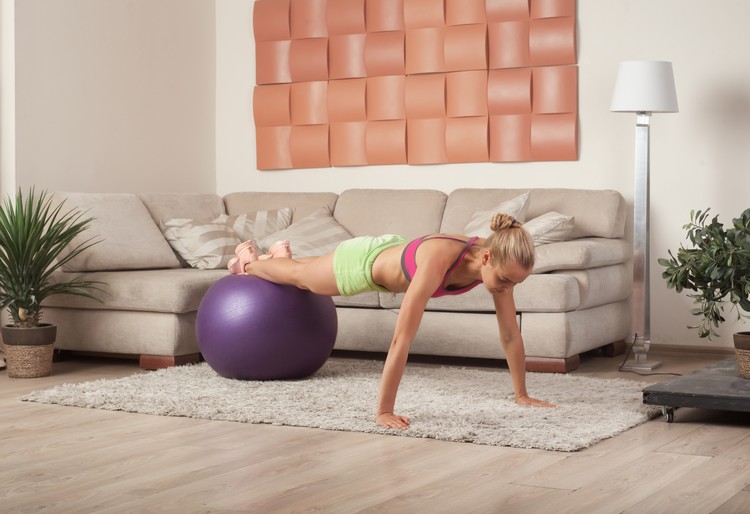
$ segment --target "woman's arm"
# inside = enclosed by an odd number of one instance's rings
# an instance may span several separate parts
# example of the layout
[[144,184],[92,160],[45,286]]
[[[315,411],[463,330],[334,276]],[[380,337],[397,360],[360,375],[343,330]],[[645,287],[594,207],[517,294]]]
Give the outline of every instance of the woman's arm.
[[523,405],[530,405],[546,407],[555,407],[552,404],[539,400],[530,397],[526,389],[525,351],[523,341],[516,318],[516,311],[512,287],[503,292],[493,294],[493,298],[499,327],[500,339],[508,364],[513,384],[516,403]]
[[409,349],[419,327],[427,302],[442,281],[443,275],[447,269],[440,262],[419,262],[419,267],[408,288],[400,309],[393,337],[384,366],[380,387],[376,421],[379,425],[389,428],[407,429],[411,421],[406,417],[393,414],[397,392],[408,357]]

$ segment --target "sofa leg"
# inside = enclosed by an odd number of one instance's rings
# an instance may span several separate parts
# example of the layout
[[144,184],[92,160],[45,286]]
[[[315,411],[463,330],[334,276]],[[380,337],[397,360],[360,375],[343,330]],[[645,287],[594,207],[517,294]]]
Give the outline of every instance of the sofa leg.
[[580,364],[580,358],[578,354],[567,358],[560,358],[526,357],[526,371],[531,372],[560,373],[566,373],[574,370],[578,368]]
[[156,355],[140,354],[140,367],[143,369],[152,370],[188,364],[195,364],[201,362],[201,357],[200,353],[191,354],[176,356]]
[[613,357],[621,355],[625,353],[627,345],[624,340],[620,340],[601,347],[602,352],[604,356],[609,357]]

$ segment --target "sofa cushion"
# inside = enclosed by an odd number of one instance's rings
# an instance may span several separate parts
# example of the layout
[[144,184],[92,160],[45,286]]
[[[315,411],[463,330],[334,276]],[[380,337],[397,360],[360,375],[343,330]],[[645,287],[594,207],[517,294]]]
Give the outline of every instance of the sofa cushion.
[[359,308],[363,307],[376,308],[380,308],[380,300],[379,293],[374,291],[370,292],[366,292],[351,296],[334,296],[333,298],[334,304],[338,307],[355,307]]
[[[523,283],[516,286],[514,293],[518,312],[542,310],[560,312],[574,310],[580,305],[580,292],[578,284],[574,277],[559,275],[531,275]],[[495,309],[492,295],[481,285],[461,295],[432,298],[428,301],[427,310],[436,311],[484,313],[494,313]],[[391,295],[381,294],[381,303],[384,308],[399,309],[405,294]]]
[[179,267],[180,263],[141,200],[135,194],[111,193],[55,193],[56,201],[66,200],[65,207],[76,207],[85,211],[85,216],[94,218],[89,229],[78,235],[70,244],[77,245],[93,237],[101,241],[64,265],[62,269],[66,271],[85,271],[150,269]]
[[343,241],[349,239],[353,236],[336,222],[327,207],[321,207],[309,215],[293,223],[285,229],[269,235],[256,241],[258,248],[265,252],[275,241],[286,240],[290,241],[292,253],[296,257],[322,256],[331,252]]
[[177,219],[212,220],[225,213],[224,205],[222,199],[217,194],[195,193],[142,193],[138,195],[146,207],[157,225],[166,220]]
[[101,302],[82,297],[67,295],[56,295],[48,297],[42,305],[51,307],[91,309],[120,310],[175,313],[181,313],[197,311],[200,301],[210,286],[219,279],[227,275],[227,270],[198,270],[187,268],[157,270],[136,270],[125,273],[116,271],[93,272],[84,274],[55,273],[52,278],[53,281],[66,281],[76,277],[104,283],[101,287],[105,292],[96,294]]
[[[467,225],[478,211],[491,211],[494,207],[529,193],[529,189],[456,189],[448,195],[439,231],[443,233],[454,234],[464,234]],[[526,204],[526,212],[531,204]]]
[[[565,312],[584,309],[624,300],[630,295],[632,283],[627,264],[618,264],[612,266],[583,270],[562,271],[548,274],[531,275],[522,283],[515,287],[514,298],[518,312]],[[481,285],[464,294],[429,299],[427,310],[433,311],[494,313],[495,309],[491,294]],[[390,309],[399,309],[405,294],[390,295],[381,293],[380,297],[382,307]]]
[[397,234],[407,238],[414,238],[438,232],[447,196],[444,192],[431,190],[365,189],[349,189],[340,194],[334,213],[336,220],[354,236],[376,236],[384,234]]
[[313,192],[309,193],[293,192],[238,192],[229,194],[224,197],[224,202],[227,214],[234,215],[262,210],[279,209],[289,207],[293,208],[293,222],[302,219],[321,207],[327,207],[332,212],[337,201],[338,195],[330,192]]
[[625,201],[619,192],[612,190],[596,190],[553,188],[547,189],[532,189],[530,195],[530,204],[527,219],[532,219],[545,213],[554,211],[575,217],[575,226],[571,238],[595,237],[610,238],[624,238],[625,221],[627,215]]
[[[529,204],[526,219],[532,219],[548,212],[555,211],[575,218],[575,226],[571,238],[593,237],[614,238],[624,238],[625,221],[627,213],[624,199],[619,192],[611,190],[593,190],[554,188],[529,190]],[[449,233],[461,233],[471,217],[476,210],[488,210],[499,203],[513,198],[527,191],[519,189],[457,189],[450,194],[447,201],[440,232]]]
[[476,210],[466,225],[461,234],[486,238],[492,233],[491,226],[492,217],[496,213],[501,213],[509,215],[521,222],[525,221],[528,208],[529,193],[525,193],[510,200],[501,203],[488,210]]

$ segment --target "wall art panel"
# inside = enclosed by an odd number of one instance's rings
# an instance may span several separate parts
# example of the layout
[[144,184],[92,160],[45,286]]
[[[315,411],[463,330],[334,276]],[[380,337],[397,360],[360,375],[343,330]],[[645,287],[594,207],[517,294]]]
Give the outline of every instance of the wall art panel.
[[264,84],[287,83],[292,82],[291,70],[290,68],[291,40],[285,40],[283,41],[262,41],[256,43],[256,82],[260,85]]
[[445,26],[445,16],[444,18],[445,9],[443,0],[404,0],[403,7],[404,11],[404,25],[407,30],[414,29],[440,27]]
[[446,71],[477,70],[487,70],[487,24],[471,24],[465,25],[450,26],[445,28],[443,47],[443,63]]
[[294,39],[311,38],[323,38],[328,36],[327,9],[327,0],[291,0],[290,5],[290,22],[291,36]]
[[365,8],[366,16],[366,28],[369,33],[385,31],[402,31],[405,29],[404,18],[404,0],[366,0]]
[[406,120],[405,96],[406,86],[406,76],[402,75],[390,75],[392,76],[372,77],[366,78],[366,108],[368,120]]
[[578,159],[578,87],[575,0],[255,0],[253,25],[256,49],[256,83],[253,101],[258,169],[269,169],[396,164],[434,164],[468,162],[509,162]]
[[356,121],[354,122],[332,122],[330,125],[330,154],[332,166],[360,166],[369,164],[367,158],[366,145],[367,121]]
[[405,32],[402,30],[390,31],[367,33],[365,43],[364,56],[366,75],[370,77],[385,75],[405,75]]
[[347,35],[331,36],[329,39],[329,79],[338,79],[362,77],[367,77],[365,57],[366,34],[349,34]]
[[388,120],[368,122],[367,128],[365,145],[368,164],[373,165],[407,164],[406,139],[406,120],[401,120]]
[[486,10],[486,0],[445,0],[445,19],[446,25],[459,25],[482,24],[486,25],[487,21]]
[[488,112],[487,94],[488,80],[487,71],[478,70],[452,73],[446,74],[446,115],[451,118],[466,117],[487,116]]
[[367,120],[367,98],[366,94],[367,88],[367,79],[353,79],[351,80],[333,80],[328,82],[327,95],[328,93],[327,104],[328,116],[330,122],[362,122]]
[[522,20],[527,20],[530,16],[530,11],[529,0],[486,0],[486,17],[488,22],[500,22]]
[[407,159],[409,164],[443,164],[448,162],[447,158],[445,137],[446,125],[446,118],[443,117],[439,118],[422,118],[409,120],[407,124]]
[[483,162],[488,160],[488,140],[487,136],[488,126],[488,116],[475,117],[448,118],[446,124],[445,139],[446,157],[449,162]]
[[327,28],[329,35],[363,34],[367,31],[365,21],[365,0],[327,0],[326,11]]

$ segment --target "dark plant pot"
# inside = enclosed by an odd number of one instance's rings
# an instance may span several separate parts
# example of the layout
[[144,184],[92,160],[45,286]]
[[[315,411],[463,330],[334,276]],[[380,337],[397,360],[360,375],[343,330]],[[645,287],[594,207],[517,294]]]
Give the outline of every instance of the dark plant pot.
[[57,326],[49,324],[43,324],[38,327],[23,328],[6,325],[2,327],[2,337],[6,347],[8,376],[12,378],[35,378],[47,376],[51,374],[54,349],[53,345],[56,339]]
[[737,359],[739,374],[741,377],[750,379],[750,332],[738,332],[733,334],[734,343]]

